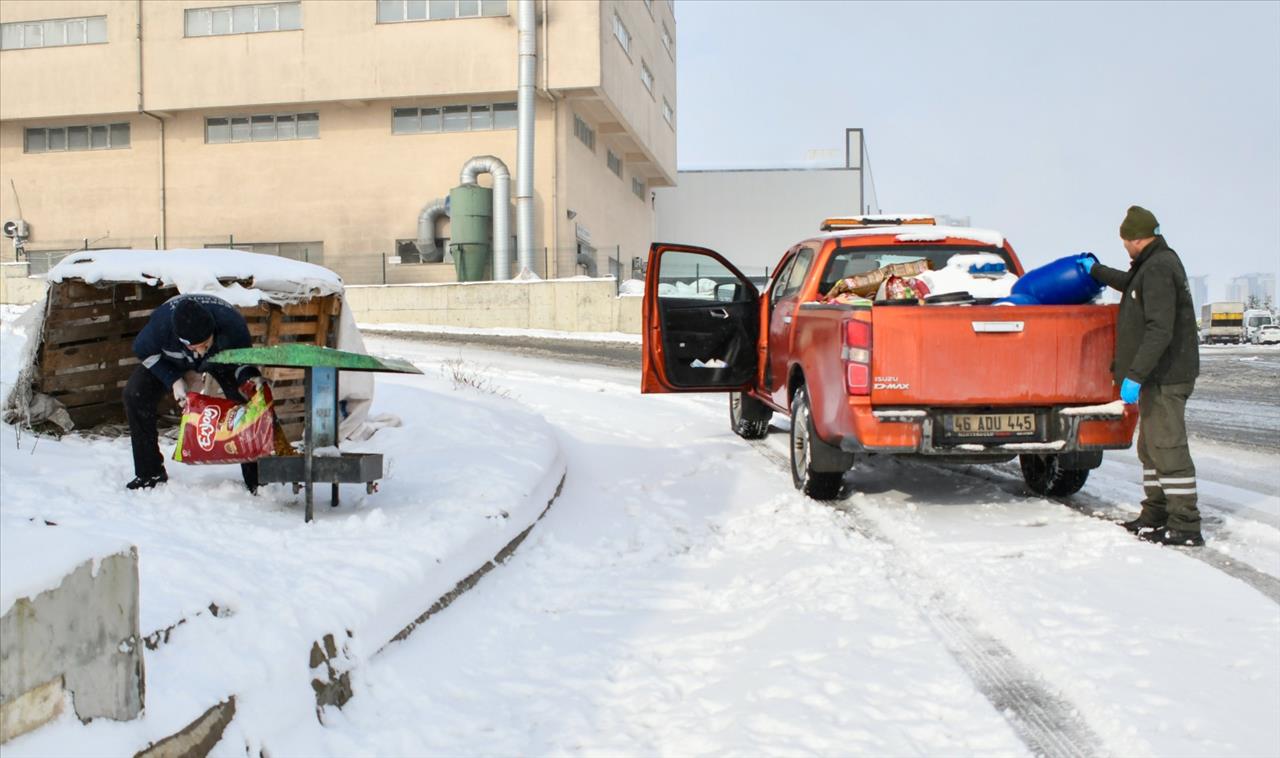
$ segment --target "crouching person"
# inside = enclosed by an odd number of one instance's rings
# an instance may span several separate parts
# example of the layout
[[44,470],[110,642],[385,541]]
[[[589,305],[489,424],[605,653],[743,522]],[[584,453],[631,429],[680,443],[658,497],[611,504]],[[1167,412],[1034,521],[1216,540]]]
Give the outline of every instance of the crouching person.
[[[256,367],[247,365],[207,364],[207,359],[223,350],[251,347],[251,340],[247,324],[237,309],[215,295],[191,294],[174,297],[156,309],[133,343],[133,350],[141,362],[130,378],[124,390],[123,399],[131,437],[135,476],[126,486],[131,490],[151,488],[168,480],[159,447],[157,425],[159,401],[169,392],[181,408],[185,411],[189,379],[194,380],[203,372],[216,381],[227,399],[244,403],[264,381]],[[252,462],[241,465],[245,486],[253,493],[258,487],[258,463]]]

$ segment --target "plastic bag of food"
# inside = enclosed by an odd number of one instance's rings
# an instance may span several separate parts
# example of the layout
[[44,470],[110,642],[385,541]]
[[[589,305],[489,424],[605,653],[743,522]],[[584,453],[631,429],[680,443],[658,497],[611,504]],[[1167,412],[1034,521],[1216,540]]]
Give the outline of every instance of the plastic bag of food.
[[891,276],[884,284],[877,294],[878,299],[897,300],[922,300],[930,294],[930,289],[924,282],[917,278],[905,278],[897,276]]
[[247,463],[272,455],[276,449],[275,417],[273,407],[273,400],[269,386],[264,385],[244,404],[197,393],[189,393],[187,407],[182,417],[174,460],[189,464]]

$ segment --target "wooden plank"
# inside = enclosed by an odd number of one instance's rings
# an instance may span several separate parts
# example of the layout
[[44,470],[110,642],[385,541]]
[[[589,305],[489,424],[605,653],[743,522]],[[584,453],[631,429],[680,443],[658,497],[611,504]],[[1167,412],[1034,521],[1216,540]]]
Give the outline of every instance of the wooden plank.
[[57,346],[106,338],[111,339],[128,339],[130,343],[147,324],[147,319],[130,319],[119,318],[106,321],[65,326],[59,326],[45,331],[45,343],[50,346]]
[[118,365],[100,369],[70,373],[66,373],[43,377],[40,383],[39,390],[44,393],[65,392],[106,383],[115,383],[119,381],[127,381],[136,368],[136,362],[132,365]]
[[95,389],[88,389],[76,392],[64,393],[51,393],[51,397],[59,401],[70,410],[77,407],[99,404],[110,403],[119,404],[123,413],[123,403],[122,398],[123,388],[112,385]]
[[273,308],[269,316],[268,327],[265,337],[265,344],[275,344],[278,339],[279,332],[279,328],[283,318],[283,311],[277,308]]
[[116,402],[85,406],[67,410],[77,429],[90,429],[106,423],[123,423],[124,413],[122,402]]
[[314,344],[323,344],[315,341],[320,327],[318,321],[293,321],[291,322],[285,322],[280,324],[277,332],[278,336],[292,335],[310,338],[306,340]]
[[58,373],[65,369],[92,366],[97,364],[118,362],[133,356],[131,342],[122,340],[88,345],[63,348],[46,348],[41,357],[41,370],[43,374]]

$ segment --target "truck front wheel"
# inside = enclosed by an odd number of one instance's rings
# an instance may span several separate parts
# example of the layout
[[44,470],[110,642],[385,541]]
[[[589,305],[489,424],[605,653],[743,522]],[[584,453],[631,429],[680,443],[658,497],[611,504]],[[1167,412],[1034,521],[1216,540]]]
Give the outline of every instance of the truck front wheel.
[[768,432],[772,411],[757,399],[740,392],[733,392],[729,397],[731,427],[735,434],[745,439],[752,440],[764,438]]
[[[844,472],[849,468],[820,464],[833,458],[841,459],[845,456],[820,439],[814,431],[806,388],[802,385],[795,393],[791,408],[790,457],[794,485],[806,495],[817,500],[834,500],[840,492]],[[829,470],[818,471],[814,468],[825,468]]]
[[1089,474],[1089,469],[1071,470],[1063,468],[1058,455],[1028,454],[1020,456],[1020,465],[1024,480],[1029,488],[1035,493],[1042,496],[1066,496],[1076,493],[1084,486]]

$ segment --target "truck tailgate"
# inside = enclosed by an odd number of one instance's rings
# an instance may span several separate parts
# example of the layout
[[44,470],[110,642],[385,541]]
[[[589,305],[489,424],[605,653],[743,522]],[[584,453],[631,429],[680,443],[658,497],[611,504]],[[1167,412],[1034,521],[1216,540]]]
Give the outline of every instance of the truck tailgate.
[[873,308],[872,404],[876,406],[1032,406],[1105,403],[1116,397],[1110,371],[1113,354],[1117,306],[1084,305],[1080,306],[882,306]]

